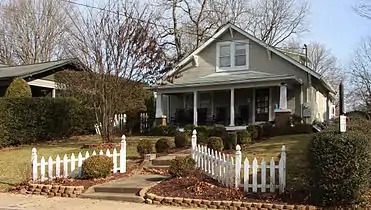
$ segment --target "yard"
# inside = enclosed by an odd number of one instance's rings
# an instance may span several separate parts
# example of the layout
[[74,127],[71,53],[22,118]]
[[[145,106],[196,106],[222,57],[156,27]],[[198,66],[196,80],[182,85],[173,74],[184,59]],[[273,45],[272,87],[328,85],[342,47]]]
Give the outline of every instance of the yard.
[[[0,151],[0,191],[5,189],[10,186],[21,182],[27,178],[31,172],[31,150],[33,147],[37,148],[39,157],[43,155],[46,159],[51,155],[54,159],[58,154],[61,155],[75,153],[76,156],[79,151],[87,151],[87,149],[81,150],[81,147],[85,144],[92,144],[101,142],[99,136],[81,136],[66,140],[43,143],[31,146],[30,145],[26,145],[15,148],[11,148]],[[294,135],[290,136],[285,136],[275,137],[242,148],[243,154],[243,158],[247,157],[251,161],[257,156],[259,163],[263,157],[266,161],[273,157],[278,161],[278,157],[281,151],[282,145],[285,145],[287,150],[287,185],[289,188],[295,186],[300,186],[300,185],[306,172],[307,161],[306,163],[306,152],[309,141],[309,135]],[[127,137],[127,156],[138,156],[136,149],[137,142],[142,138],[148,138],[154,141],[158,140],[161,137]],[[120,142],[120,138],[116,138],[113,142]]]
[[[75,137],[65,140],[42,143],[35,145],[24,145],[19,147],[13,148],[8,148],[0,151],[0,191],[4,191],[8,187],[21,182],[25,180],[30,176],[31,170],[31,151],[34,146],[36,148],[39,156],[38,159],[40,160],[41,156],[47,157],[52,156],[54,160],[57,155],[62,155],[66,154],[69,156],[73,153],[75,153],[75,157],[80,151],[86,152],[87,151],[92,152],[94,149],[81,149],[82,146],[86,144],[93,144],[100,143],[100,137],[96,135],[91,135],[89,136],[83,136]],[[147,138],[156,141],[161,137],[127,137],[127,156],[138,156],[136,149],[137,142],[142,138]],[[120,142],[121,140],[118,136],[113,142]]]

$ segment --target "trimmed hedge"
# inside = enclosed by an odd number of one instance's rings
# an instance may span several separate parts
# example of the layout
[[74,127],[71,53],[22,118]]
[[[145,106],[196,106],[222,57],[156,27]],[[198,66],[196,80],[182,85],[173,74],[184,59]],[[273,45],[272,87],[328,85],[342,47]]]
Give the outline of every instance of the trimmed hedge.
[[251,135],[245,130],[241,130],[243,131],[237,131],[237,143],[240,144],[247,144],[251,143]]
[[94,112],[82,106],[78,100],[71,98],[20,98],[12,99],[0,98],[0,147],[24,144],[34,143],[43,141],[68,137],[74,135],[94,133],[94,125],[95,121]]
[[14,79],[7,89],[5,95],[6,98],[27,98],[32,97],[32,93],[31,89],[29,85],[23,78],[19,77]]
[[238,137],[236,132],[228,132],[225,138],[223,138],[223,144],[224,148],[222,148],[228,150],[231,149],[235,149],[237,141],[238,141]]
[[174,138],[175,147],[178,148],[182,148],[186,146],[188,142],[188,140],[187,133],[185,132],[177,132],[177,133]]
[[111,170],[113,169],[113,163],[112,158],[108,157],[104,155],[96,155],[90,157],[83,162],[82,167],[82,178],[84,179],[101,178],[105,178],[109,175],[111,174]]
[[223,142],[222,138],[218,137],[209,137],[207,143],[207,147],[216,151],[222,151],[224,146],[223,143]]
[[156,136],[175,136],[175,135],[177,131],[177,127],[173,125],[168,125],[164,126],[162,125],[158,125],[151,128],[151,135]]
[[350,132],[339,134],[337,129],[329,129],[328,131],[315,134],[312,140],[309,149],[310,172],[311,200],[315,205],[330,206],[341,206],[358,203],[362,201],[362,195],[368,191],[369,185],[371,165],[370,150],[370,142],[366,135],[360,132]]
[[170,148],[171,144],[170,146],[170,140],[165,138],[162,138],[158,140],[155,145],[156,153],[160,153],[167,152]]
[[189,175],[195,170],[196,163],[194,159],[193,158],[189,156],[185,157],[179,157],[179,156],[174,159],[170,161],[169,172],[170,175],[174,177],[185,177]]
[[141,139],[138,144],[137,147],[137,151],[140,156],[143,157],[147,154],[148,154],[152,153],[153,149],[153,144],[151,140],[147,139]]

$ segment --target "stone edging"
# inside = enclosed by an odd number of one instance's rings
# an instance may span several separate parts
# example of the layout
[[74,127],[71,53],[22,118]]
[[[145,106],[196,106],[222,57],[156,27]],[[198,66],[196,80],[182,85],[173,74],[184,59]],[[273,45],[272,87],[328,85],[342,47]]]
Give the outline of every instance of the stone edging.
[[233,201],[212,201],[208,200],[194,199],[174,197],[164,197],[160,196],[150,193],[145,193],[145,203],[150,204],[161,205],[161,204],[165,205],[169,205],[195,208],[199,207],[199,208],[222,209],[234,209],[241,210],[254,209],[258,210],[269,209],[289,209],[308,210],[312,210],[319,209],[315,207],[307,205],[288,205],[278,204],[256,203],[247,202]]
[[22,190],[21,191],[22,194],[29,194],[42,195],[46,195],[52,197],[56,196],[57,197],[70,197],[75,198],[79,196],[83,191],[84,190],[84,186],[66,186],[56,185],[36,184],[29,184],[27,187]]

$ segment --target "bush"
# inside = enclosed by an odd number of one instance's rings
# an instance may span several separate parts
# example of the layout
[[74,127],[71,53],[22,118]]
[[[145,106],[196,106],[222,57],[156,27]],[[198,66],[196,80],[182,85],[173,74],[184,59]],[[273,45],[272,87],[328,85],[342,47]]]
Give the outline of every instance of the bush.
[[243,131],[237,131],[237,143],[240,144],[247,144],[251,143],[251,135],[245,130],[241,130]]
[[188,124],[184,126],[185,131],[191,131],[192,132],[195,128],[196,127],[192,124]]
[[263,126],[261,125],[249,125],[247,129],[248,133],[252,134],[251,135],[251,140],[254,141],[262,138],[263,134]]
[[154,126],[151,130],[151,135],[156,136],[167,136],[168,134],[168,130],[166,126],[161,125],[158,125]]
[[19,77],[14,79],[7,89],[5,95],[6,98],[28,98],[32,97],[32,92],[30,87],[26,81],[22,78]]
[[177,127],[174,125],[168,125],[166,126],[167,132],[167,136],[175,136],[177,132]]
[[223,143],[224,149],[228,150],[231,149],[235,149],[237,141],[237,133],[235,132],[230,132],[225,136],[227,137],[223,138]]
[[83,160],[82,167],[82,178],[86,179],[99,178],[105,178],[109,175],[111,174],[111,170],[113,169],[113,163],[112,159],[104,155],[96,155],[90,157],[84,161]]
[[227,134],[226,128],[222,125],[217,125],[213,126],[211,129],[210,127],[209,133],[209,137],[214,136],[222,138],[224,138]]
[[14,145],[34,143],[49,140],[65,138],[74,135],[94,133],[94,125],[95,121],[94,112],[86,108],[78,101],[72,98],[24,98],[10,99],[2,98],[0,101],[0,136],[2,137],[0,140],[0,147],[10,146]]
[[362,195],[368,190],[369,184],[370,169],[371,169],[369,140],[366,136],[360,133],[349,132],[341,134],[335,129],[331,129],[327,131],[315,134],[311,142],[309,149],[310,172],[311,198],[312,202],[316,205],[331,206],[335,206],[353,204],[361,201]]
[[138,144],[137,146],[137,150],[138,154],[142,157],[144,157],[144,155],[152,153],[153,149],[153,144],[151,140],[147,139],[141,139]]
[[159,153],[167,152],[170,148],[170,141],[168,139],[162,138],[158,140],[155,145],[156,152]]
[[177,132],[177,133],[174,138],[175,147],[178,148],[182,148],[186,146],[188,142],[187,133],[185,132]]
[[174,177],[185,177],[187,176],[195,170],[195,166],[196,164],[195,160],[191,159],[193,158],[189,156],[185,157],[177,157],[174,159],[170,161],[169,172],[170,175]]
[[207,143],[207,147],[216,151],[222,151],[223,149],[223,142],[222,138],[218,137],[209,137]]

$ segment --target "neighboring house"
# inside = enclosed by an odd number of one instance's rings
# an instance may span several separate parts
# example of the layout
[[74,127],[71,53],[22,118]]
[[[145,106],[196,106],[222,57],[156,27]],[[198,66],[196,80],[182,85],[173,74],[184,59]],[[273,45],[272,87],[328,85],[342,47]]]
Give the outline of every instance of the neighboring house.
[[64,70],[74,70],[76,71],[81,70],[76,59],[67,59],[65,60],[61,60],[35,64],[25,65],[9,66],[0,64],[0,97],[4,96],[7,88],[14,78],[21,77],[27,81],[31,88],[33,97],[56,97],[56,89],[58,88],[54,80],[55,73]]
[[316,119],[322,121],[332,117],[332,99],[335,92],[329,84],[317,73],[291,57],[274,48],[269,46],[233,24],[228,23],[217,31],[212,37],[188,56],[179,62],[172,71],[167,74],[165,80],[151,88],[157,92],[156,103],[156,118],[166,117],[168,123],[182,126],[186,124],[202,125],[206,124],[224,124],[233,128],[261,122],[274,121],[277,114],[282,113],[293,114],[305,118],[308,123]]

